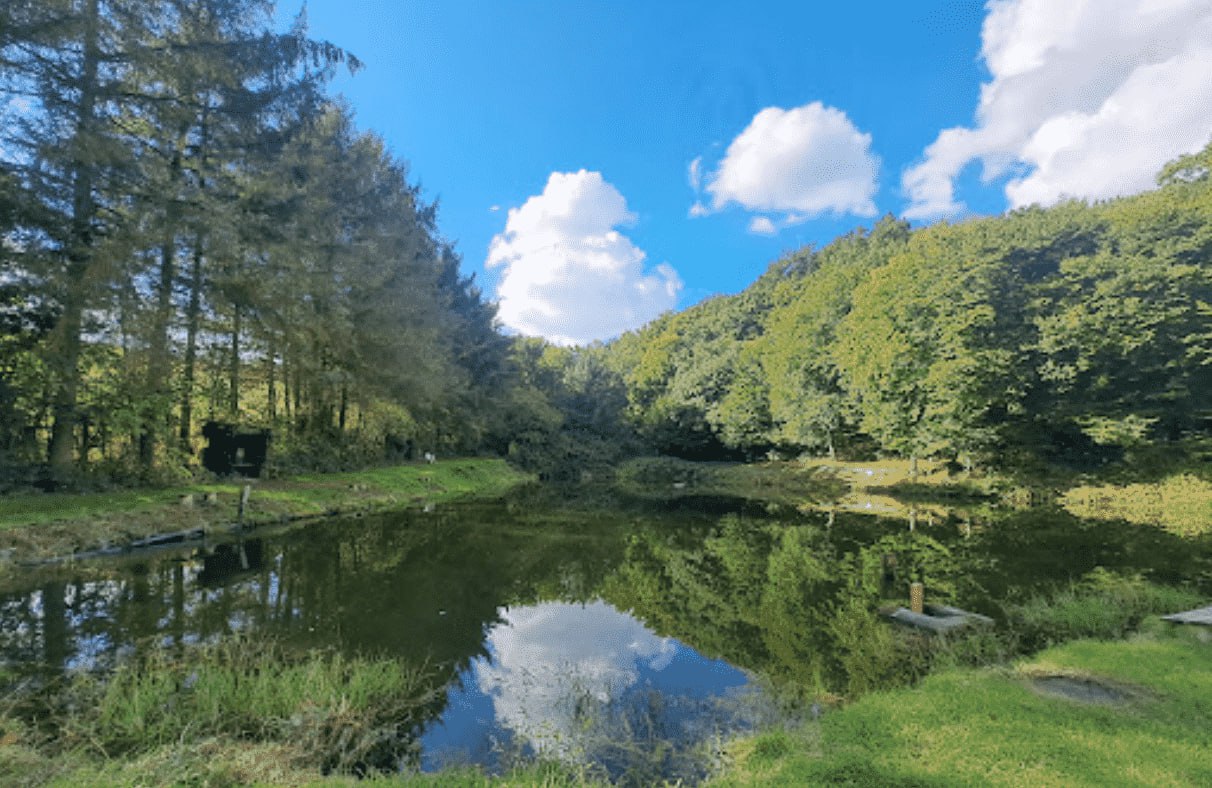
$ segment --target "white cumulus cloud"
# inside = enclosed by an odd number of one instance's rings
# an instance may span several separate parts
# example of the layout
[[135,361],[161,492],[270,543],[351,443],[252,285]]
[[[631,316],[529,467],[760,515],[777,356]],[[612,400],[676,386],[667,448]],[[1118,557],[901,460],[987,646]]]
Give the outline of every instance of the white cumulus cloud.
[[1201,149],[1212,136],[1212,2],[1199,0],[992,0],[982,31],[982,56],[992,77],[982,88],[973,126],[945,129],[925,151],[923,160],[903,173],[903,186],[912,203],[904,214],[911,218],[935,217],[964,210],[954,194],[954,180],[969,163],[979,160],[986,182],[1010,174],[1005,191],[1010,206],[1054,203],[1066,197],[1098,199],[1133,193],[1152,187],[1156,173],[1169,159]]
[[777,229],[772,221],[768,217],[762,216],[752,217],[748,227],[750,233],[764,235],[774,235],[777,231]]
[[[871,135],[861,132],[843,111],[814,102],[790,109],[769,107],[758,112],[749,124],[729,145],[722,161],[706,182],[706,191],[712,195],[712,209],[719,210],[733,203],[751,211],[786,212],[785,223],[794,223],[827,213],[869,216],[877,213],[873,199],[877,188],[878,159],[871,151]],[[775,227],[768,218],[764,223],[752,222],[749,229],[761,232]]]
[[628,210],[623,195],[599,173],[583,170],[572,173],[552,173],[542,193],[529,198],[521,207],[509,209],[505,230],[491,241],[486,266],[504,269],[497,290],[500,317],[505,326],[525,335],[540,336],[558,344],[573,345],[609,338],[645,323],[675,306],[682,283],[674,268],[665,262],[646,272],[644,265],[646,254],[616,228],[634,222],[635,216]]

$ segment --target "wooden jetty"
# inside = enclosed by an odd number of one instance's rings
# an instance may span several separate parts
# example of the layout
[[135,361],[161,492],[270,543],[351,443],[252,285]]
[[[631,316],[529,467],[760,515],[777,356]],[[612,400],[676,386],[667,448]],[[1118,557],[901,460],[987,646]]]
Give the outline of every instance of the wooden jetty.
[[991,625],[994,621],[986,616],[946,605],[925,604],[921,614],[900,606],[887,615],[891,620],[904,625],[937,633],[944,633],[975,624]]
[[1201,608],[1164,616],[1161,619],[1177,623],[1194,624],[1208,626],[1212,626],[1212,606]]

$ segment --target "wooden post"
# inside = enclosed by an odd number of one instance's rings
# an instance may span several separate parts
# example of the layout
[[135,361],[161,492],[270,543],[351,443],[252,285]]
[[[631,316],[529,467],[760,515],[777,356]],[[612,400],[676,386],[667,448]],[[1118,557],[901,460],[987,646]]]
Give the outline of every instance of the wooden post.
[[238,514],[238,524],[243,525],[245,511],[251,492],[251,485],[244,485],[239,503]]
[[910,584],[910,608],[912,612],[920,614],[924,613],[924,584],[920,582],[914,582]]

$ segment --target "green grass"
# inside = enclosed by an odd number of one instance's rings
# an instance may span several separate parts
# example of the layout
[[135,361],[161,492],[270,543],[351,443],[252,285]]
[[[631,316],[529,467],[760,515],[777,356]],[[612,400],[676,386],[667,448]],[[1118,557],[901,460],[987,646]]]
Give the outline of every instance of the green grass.
[[348,658],[335,653],[291,654],[271,643],[238,638],[216,645],[192,648],[174,656],[163,650],[124,663],[106,677],[77,674],[43,694],[11,700],[8,713],[1,718],[0,783],[8,785],[41,761],[40,774],[53,775],[63,766],[71,774],[59,776],[79,784],[111,782],[106,775],[148,769],[157,761],[206,759],[237,773],[249,751],[271,754],[282,773],[334,771],[339,773],[388,765],[408,750],[411,727],[444,692],[421,671],[391,659]]
[[[1149,632],[1121,642],[1078,641],[1050,649],[1012,668],[954,669],[929,677],[917,687],[868,695],[852,705],[792,730],[773,730],[736,743],[732,763],[714,783],[721,785],[1047,785],[1066,786],[1124,784],[1159,785],[1212,785],[1212,646],[1204,629],[1164,629],[1156,622]],[[1032,688],[1032,677],[1055,674],[1097,679],[1134,689],[1130,701],[1122,705],[1091,705],[1043,694]]]
[[1053,644],[1081,638],[1115,639],[1123,637],[1136,630],[1148,616],[1191,609],[1207,604],[1206,598],[1193,590],[1150,583],[1138,576],[1122,576],[1098,568],[1081,580],[1052,594],[1038,595],[1022,603],[1009,605],[1006,610],[1007,628],[1017,642],[1015,647],[1021,651],[1029,651]]
[[532,788],[568,788],[609,784],[594,781],[557,764],[538,764],[514,769],[501,776],[491,777],[474,768],[447,769],[433,774],[406,773],[397,775],[377,774],[360,778],[349,775],[323,774],[320,770],[300,767],[290,761],[294,749],[284,745],[208,740],[202,742],[161,747],[132,759],[114,759],[102,762],[73,759],[51,763],[38,761],[26,764],[35,769],[50,769],[52,773],[30,771],[5,785],[63,788],[128,788],[132,786],[244,786],[315,786],[357,788],[361,786],[404,786],[424,788],[493,788],[513,786]]
[[[243,481],[181,486],[167,489],[78,494],[26,494],[0,497],[0,549],[11,549],[17,558],[43,557],[122,543],[154,534],[199,528],[223,527],[234,523]],[[345,473],[304,475],[285,479],[251,481],[252,491],[245,524],[258,525],[316,516],[387,510],[425,503],[438,503],[468,496],[496,496],[532,478],[499,459],[458,459],[427,465],[407,465]],[[217,504],[204,505],[205,494],[215,493]],[[192,496],[193,505],[181,505],[182,496]]]

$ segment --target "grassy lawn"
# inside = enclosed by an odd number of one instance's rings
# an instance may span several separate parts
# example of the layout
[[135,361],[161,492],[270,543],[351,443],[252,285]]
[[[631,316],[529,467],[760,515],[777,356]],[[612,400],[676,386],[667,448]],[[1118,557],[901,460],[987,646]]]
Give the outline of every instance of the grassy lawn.
[[[224,527],[235,523],[243,482],[223,482],[154,490],[136,490],[83,494],[26,494],[0,497],[0,549],[10,550],[18,558],[41,557],[112,545],[155,534],[198,528]],[[307,517],[383,510],[427,503],[436,503],[473,495],[494,496],[532,478],[497,459],[464,459],[444,461],[431,465],[407,465],[336,474],[316,474],[273,480],[249,480],[252,490],[245,520],[249,526]],[[208,503],[205,497],[213,492],[216,501]]]
[[[915,688],[874,693],[845,708],[791,730],[773,730],[735,743],[732,763],[715,785],[1090,785],[1212,785],[1212,634],[1207,629],[1174,627],[1152,620],[1146,631],[1126,641],[1077,641],[1049,649],[1010,668],[954,669],[929,677]],[[1120,693],[1116,702],[1086,702],[1044,692],[1036,681],[1050,676],[1066,676],[1080,686],[1091,679]]]

